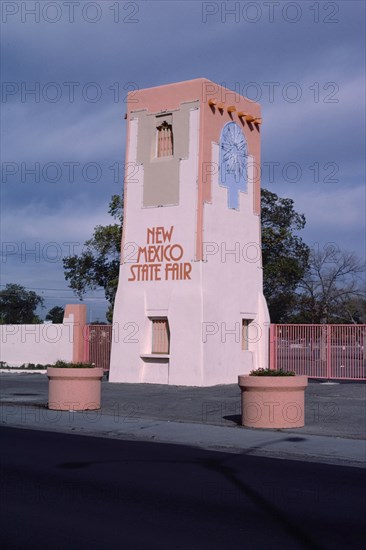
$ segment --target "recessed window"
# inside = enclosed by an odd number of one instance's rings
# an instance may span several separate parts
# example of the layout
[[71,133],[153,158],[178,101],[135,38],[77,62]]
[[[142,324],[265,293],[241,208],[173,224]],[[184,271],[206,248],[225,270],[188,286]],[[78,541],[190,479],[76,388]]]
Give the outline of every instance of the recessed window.
[[156,318],[152,320],[152,354],[169,354],[170,342],[170,334],[168,320],[167,318]]
[[242,350],[243,350],[247,351],[249,348],[248,344],[249,338],[248,339],[249,326],[252,320],[248,319],[242,319]]
[[171,124],[165,120],[157,127],[157,157],[166,157],[173,156],[174,149],[173,136],[173,131],[172,124]]

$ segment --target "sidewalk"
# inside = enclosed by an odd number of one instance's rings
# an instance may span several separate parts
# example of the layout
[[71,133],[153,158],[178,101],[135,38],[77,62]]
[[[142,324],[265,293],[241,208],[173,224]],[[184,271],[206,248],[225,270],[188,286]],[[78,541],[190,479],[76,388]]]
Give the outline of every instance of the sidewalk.
[[240,427],[240,389],[235,385],[205,388],[136,384],[113,384],[103,381],[102,392],[102,407],[101,411],[77,412],[50,411],[46,408],[47,398],[47,376],[37,374],[2,374],[0,376],[1,394],[0,425],[23,428],[83,434],[102,437],[148,440],[181,444],[256,455],[364,467],[366,456],[365,434],[366,430],[365,384],[349,382],[331,385],[310,381],[305,398],[305,428],[276,430],[259,430]]

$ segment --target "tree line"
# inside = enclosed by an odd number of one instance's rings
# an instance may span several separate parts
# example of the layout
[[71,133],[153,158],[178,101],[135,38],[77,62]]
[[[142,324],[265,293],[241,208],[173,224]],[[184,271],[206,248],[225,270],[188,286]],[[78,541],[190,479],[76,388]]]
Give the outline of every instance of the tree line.
[[[44,308],[44,299],[34,291],[28,290],[23,286],[11,283],[6,285],[5,289],[0,291],[0,324],[37,324],[43,322],[41,318],[36,314],[36,310],[40,308]],[[55,306],[50,309],[46,315],[45,320],[54,323],[63,323],[64,308],[59,306]]]

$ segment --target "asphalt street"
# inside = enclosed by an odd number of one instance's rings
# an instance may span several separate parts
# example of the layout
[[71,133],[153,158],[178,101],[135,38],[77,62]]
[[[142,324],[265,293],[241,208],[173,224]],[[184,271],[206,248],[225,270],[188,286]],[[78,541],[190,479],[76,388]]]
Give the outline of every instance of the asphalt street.
[[204,450],[196,447],[137,441],[126,441],[12,428],[0,428],[2,445],[1,462],[1,517],[0,544],[3,549],[20,550],[34,548],[45,550],[119,549],[136,550],[188,549],[192,550],[241,548],[250,550],[303,549],[360,549],[364,544],[365,492],[365,471],[358,468],[283,460]]

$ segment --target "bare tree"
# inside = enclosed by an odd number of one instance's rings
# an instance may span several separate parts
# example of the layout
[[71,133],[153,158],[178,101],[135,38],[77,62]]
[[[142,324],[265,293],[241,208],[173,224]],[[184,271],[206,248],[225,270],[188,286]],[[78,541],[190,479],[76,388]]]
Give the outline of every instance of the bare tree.
[[320,251],[311,250],[308,268],[300,283],[297,304],[297,314],[293,320],[298,322],[317,323],[355,323],[359,322],[360,315],[355,315],[355,311],[361,310],[365,302],[365,264],[352,252],[342,251],[333,245],[329,245]]
[[345,322],[349,322],[355,324],[366,324],[366,290],[363,294],[363,297],[358,297],[350,299],[345,305],[344,314],[344,318]]

